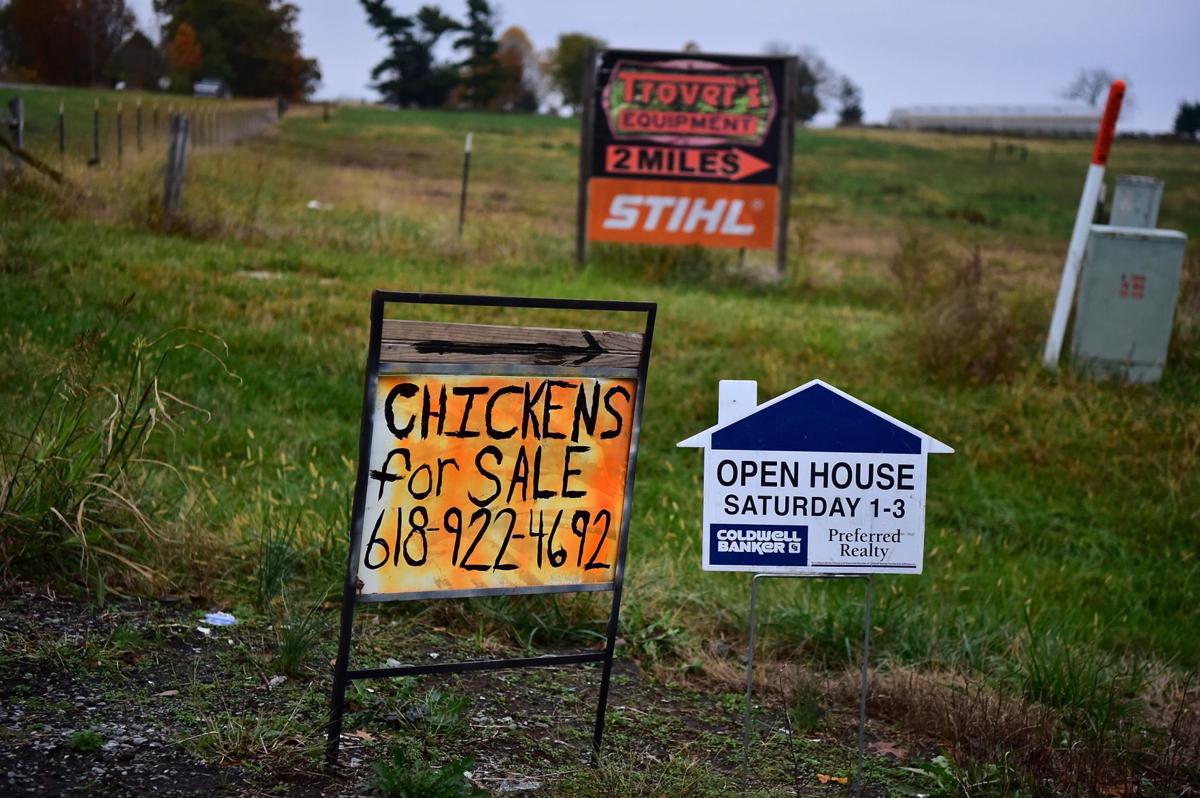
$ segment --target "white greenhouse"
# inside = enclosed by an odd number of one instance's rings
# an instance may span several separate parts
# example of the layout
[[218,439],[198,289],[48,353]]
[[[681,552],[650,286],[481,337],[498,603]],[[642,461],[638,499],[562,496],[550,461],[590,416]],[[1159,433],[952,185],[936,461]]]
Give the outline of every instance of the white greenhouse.
[[1057,106],[916,106],[894,109],[889,118],[889,126],[899,129],[935,131],[989,133],[1015,135],[1059,136],[1094,136],[1099,128],[1101,109],[1078,105],[1061,105]]

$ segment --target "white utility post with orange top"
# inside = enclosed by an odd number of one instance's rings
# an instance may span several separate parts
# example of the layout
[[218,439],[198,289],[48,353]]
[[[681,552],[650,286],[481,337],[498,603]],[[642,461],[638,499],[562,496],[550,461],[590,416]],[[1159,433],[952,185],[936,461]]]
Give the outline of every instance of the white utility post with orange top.
[[1124,81],[1115,79],[1111,86],[1084,186],[1056,300],[1043,357],[1043,364],[1050,369],[1057,366],[1088,237],[1101,189],[1117,120],[1126,89]]

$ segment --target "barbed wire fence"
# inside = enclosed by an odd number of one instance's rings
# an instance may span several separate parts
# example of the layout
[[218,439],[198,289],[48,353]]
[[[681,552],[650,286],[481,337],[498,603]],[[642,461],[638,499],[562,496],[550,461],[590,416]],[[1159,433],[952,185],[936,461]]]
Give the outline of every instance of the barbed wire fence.
[[165,163],[170,145],[172,120],[178,117],[188,119],[188,148],[203,149],[233,146],[257,136],[279,122],[285,107],[277,101],[200,101],[183,98],[94,98],[90,106],[75,96],[70,103],[60,97],[56,107],[45,102],[28,103],[19,91],[7,97],[0,109],[0,146],[9,152],[2,169],[14,173],[29,167],[59,182],[82,177],[87,173],[119,171],[143,166],[147,157]]

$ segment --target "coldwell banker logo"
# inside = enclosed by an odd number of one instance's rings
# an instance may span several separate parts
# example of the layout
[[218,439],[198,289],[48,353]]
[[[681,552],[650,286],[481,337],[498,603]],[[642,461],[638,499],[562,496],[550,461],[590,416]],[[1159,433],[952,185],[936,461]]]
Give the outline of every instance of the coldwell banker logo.
[[765,67],[732,67],[702,60],[681,59],[652,63],[620,61],[614,68],[611,79],[604,91],[604,107],[615,138],[646,138],[669,143],[695,146],[726,143],[761,144],[767,134],[775,112],[775,99],[770,77]]
[[740,565],[786,567],[802,567],[808,565],[808,527],[755,524],[709,524],[709,560],[714,565]]

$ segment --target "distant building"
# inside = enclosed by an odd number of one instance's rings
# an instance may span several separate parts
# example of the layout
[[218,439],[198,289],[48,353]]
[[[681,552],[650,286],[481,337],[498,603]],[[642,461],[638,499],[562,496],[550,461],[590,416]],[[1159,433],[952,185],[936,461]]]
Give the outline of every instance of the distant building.
[[124,88],[133,89],[153,89],[166,74],[166,66],[165,59],[149,38],[139,31],[135,31],[113,52],[105,65],[105,74],[115,83],[124,84]]
[[208,78],[196,82],[193,87],[193,96],[202,97],[226,99],[230,97],[228,86],[223,80]]
[[899,129],[956,132],[970,132],[1015,135],[1060,136],[1094,136],[1099,128],[1101,109],[1085,106],[914,106],[894,109],[889,118],[889,126]]

